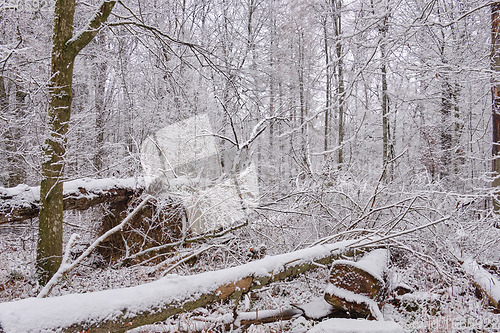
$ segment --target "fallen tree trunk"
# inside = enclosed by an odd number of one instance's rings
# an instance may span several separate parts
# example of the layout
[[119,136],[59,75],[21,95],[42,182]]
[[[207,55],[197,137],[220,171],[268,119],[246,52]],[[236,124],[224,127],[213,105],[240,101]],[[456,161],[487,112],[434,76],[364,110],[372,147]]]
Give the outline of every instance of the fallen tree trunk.
[[471,277],[476,288],[487,298],[489,302],[495,309],[495,311],[500,312],[500,283],[498,279],[483,268],[473,259],[467,259],[462,265],[462,267],[467,274]]
[[[64,210],[84,210],[98,204],[106,202],[110,203],[115,202],[127,201],[134,196],[140,194],[144,189],[144,181],[140,178],[117,179],[113,178],[107,179],[81,179],[70,181],[64,183]],[[40,193],[39,187],[30,187],[26,185],[19,185],[13,188],[6,188],[0,187],[0,225],[8,223],[17,222],[36,217],[39,215]]]
[[167,276],[157,281],[135,287],[41,299],[28,299],[0,304],[0,331],[8,332],[58,330],[73,332],[79,331],[106,332],[111,331],[118,332],[164,320],[173,315],[195,309],[221,300],[238,299],[247,292],[261,288],[268,284],[297,276],[309,270],[329,264],[343,254],[353,254],[348,246],[356,242],[356,248],[362,247],[359,241],[353,240],[318,246],[281,255],[272,256],[236,267],[189,276]]

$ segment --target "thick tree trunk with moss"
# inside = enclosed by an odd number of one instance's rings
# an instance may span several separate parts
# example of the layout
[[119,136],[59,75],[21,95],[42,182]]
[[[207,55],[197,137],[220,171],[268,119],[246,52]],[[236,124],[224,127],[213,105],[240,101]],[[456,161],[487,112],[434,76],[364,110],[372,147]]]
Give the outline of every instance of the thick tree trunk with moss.
[[45,284],[53,273],[57,271],[61,261],[62,250],[63,192],[63,161],[67,139],[66,135],[70,118],[72,98],[73,52],[69,52],[66,43],[73,36],[73,23],[75,4],[75,0],[61,0],[56,2],[53,32],[53,43],[51,63],[51,77],[49,87],[49,133],[44,146],[44,159],[42,165],[42,179],[40,191],[41,201],[41,208],[39,218],[39,231],[37,253],[37,272],[41,284]]
[[[494,179],[492,185],[493,187],[498,188],[500,185],[500,109],[500,81],[497,77],[500,73],[500,2],[496,2],[491,5],[492,14],[491,49],[491,68],[493,76],[492,81],[492,112],[493,134],[493,139],[492,152],[493,158],[492,167],[492,171]],[[497,191],[493,201],[495,211],[500,213],[500,203],[499,194]]]
[[39,232],[37,248],[37,273],[40,284],[45,284],[57,270],[60,264],[62,256],[63,192],[64,160],[66,149],[68,127],[71,111],[73,66],[76,55],[94,38],[102,24],[108,17],[116,1],[104,1],[96,14],[83,32],[73,36],[73,24],[75,8],[75,0],[57,0],[55,6],[51,61],[51,72],[49,88],[48,128],[49,132],[43,148],[42,177],[40,193],[41,208],[39,218]]

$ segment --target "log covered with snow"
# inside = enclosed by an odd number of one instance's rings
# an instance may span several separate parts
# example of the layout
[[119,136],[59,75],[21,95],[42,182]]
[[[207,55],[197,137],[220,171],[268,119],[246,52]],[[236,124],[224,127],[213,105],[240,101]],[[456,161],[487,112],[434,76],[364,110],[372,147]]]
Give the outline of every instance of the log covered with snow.
[[[130,178],[124,179],[109,178],[105,179],[80,179],[64,182],[64,210],[70,210],[75,209],[80,210],[84,210],[101,203],[108,202],[116,202],[125,201],[142,192],[145,186],[143,178]],[[37,217],[39,212],[40,198],[40,188],[21,184],[13,188],[6,188],[0,187],[0,224],[15,222]]]
[[[276,256],[271,256],[236,267],[189,276],[170,275],[157,281],[135,287],[80,294],[75,294],[49,298],[28,299],[0,304],[0,331],[10,332],[33,331],[51,331],[55,330],[74,331],[117,332],[164,320],[170,316],[226,299],[237,299],[247,292],[261,288],[270,283],[294,277],[312,269],[329,264],[346,252],[355,241],[345,241],[338,243],[322,245]],[[360,246],[359,241],[355,247]]]
[[497,311],[500,311],[500,283],[498,279],[478,264],[475,260],[471,259],[466,259],[462,265],[462,267],[467,274],[472,278],[474,284],[479,291],[486,297],[493,307],[495,307]]
[[383,274],[387,264],[388,256],[388,251],[385,249],[378,249],[369,253],[357,262],[346,260],[337,260],[332,265],[329,282],[330,283],[325,292],[325,300],[335,308],[341,310],[348,312],[353,315],[380,317],[375,301],[380,298],[384,285]]

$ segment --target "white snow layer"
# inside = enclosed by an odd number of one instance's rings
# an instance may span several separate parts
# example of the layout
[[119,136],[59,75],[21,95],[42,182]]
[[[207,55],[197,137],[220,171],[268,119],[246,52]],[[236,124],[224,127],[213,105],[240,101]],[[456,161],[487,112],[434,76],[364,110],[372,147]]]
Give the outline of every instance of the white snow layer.
[[196,275],[187,276],[169,275],[157,281],[135,287],[80,294],[73,294],[62,296],[42,299],[32,298],[0,304],[0,327],[6,332],[32,332],[49,331],[70,326],[77,323],[98,323],[105,320],[113,320],[120,317],[131,318],[136,314],[148,311],[157,311],[172,304],[178,304],[186,300],[194,300],[203,294],[214,292],[219,286],[234,282],[246,276],[269,276],[277,273],[289,263],[310,262],[342,250],[357,241],[351,240],[308,248],[290,253],[269,257],[240,266],[216,271],[211,271]]
[[385,269],[388,258],[389,253],[387,249],[378,249],[373,251],[372,251],[356,262],[348,260],[339,260],[335,261],[333,265],[338,264],[350,265],[358,268],[369,273],[383,284],[385,283],[382,277]]
[[383,321],[383,316],[376,302],[366,296],[355,293],[351,291],[336,287],[332,284],[328,284],[326,290],[325,288],[325,293],[336,296],[340,298],[349,302],[360,304],[366,304],[369,308],[373,316],[379,321]]
[[319,297],[308,303],[295,306],[302,310],[307,317],[313,319],[320,319],[325,317],[331,313],[335,309],[330,304],[325,301],[323,297]]
[[478,264],[475,260],[468,258],[470,259],[465,260],[462,266],[466,273],[472,276],[475,282],[498,304],[500,303],[500,283],[498,279],[481,267]]
[[[114,188],[120,188],[135,189],[144,187],[144,179],[140,177],[138,178],[133,178],[119,179],[115,178],[95,179],[91,179],[85,178],[64,182],[63,187],[63,191],[64,195],[72,195],[76,197],[89,197]],[[30,206],[34,204],[38,204],[40,199],[40,186],[31,187],[24,184],[20,184],[12,188],[8,188],[0,187],[0,198],[9,200],[5,202],[11,207],[21,207]],[[83,193],[78,189],[82,188],[91,193]]]
[[308,333],[402,333],[404,332],[401,326],[394,322],[390,321],[371,321],[363,319],[354,319],[334,318],[322,322],[314,326]]

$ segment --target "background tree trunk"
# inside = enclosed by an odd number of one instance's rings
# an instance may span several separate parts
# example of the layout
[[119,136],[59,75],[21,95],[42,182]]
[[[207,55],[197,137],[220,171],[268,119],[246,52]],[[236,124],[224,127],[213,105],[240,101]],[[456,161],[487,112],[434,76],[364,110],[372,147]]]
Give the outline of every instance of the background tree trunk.
[[[493,154],[492,170],[494,179],[492,185],[492,186],[496,188],[500,186],[500,161],[499,157],[500,149],[500,81],[494,76],[492,77],[492,86],[491,90],[492,96],[492,112],[493,134],[492,156]],[[499,36],[500,32],[500,2],[496,2],[491,5],[492,15],[491,50],[491,67],[492,73],[498,75],[500,72],[500,40]],[[496,193],[493,202],[495,211],[500,212],[500,202],[498,198],[498,193]]]
[[[104,136],[106,116],[106,88],[107,72],[108,72],[106,59],[99,57],[94,64],[94,77],[95,85],[94,89],[95,99],[95,103],[96,121],[95,125],[97,134],[96,141],[96,151],[94,157],[94,166],[99,176],[100,175],[103,167],[104,141]],[[98,47],[104,50],[106,47],[106,39],[104,33],[96,37]]]
[[339,119],[338,130],[338,144],[339,146],[337,163],[338,161],[338,168],[342,169],[343,159],[344,161],[342,143],[343,145],[345,131],[344,126],[344,102],[345,97],[343,72],[344,68],[343,63],[343,56],[341,35],[342,33],[342,18],[341,14],[342,4],[341,0],[332,0],[333,9],[335,12],[334,23],[336,42],[337,67],[338,81],[338,115]]

